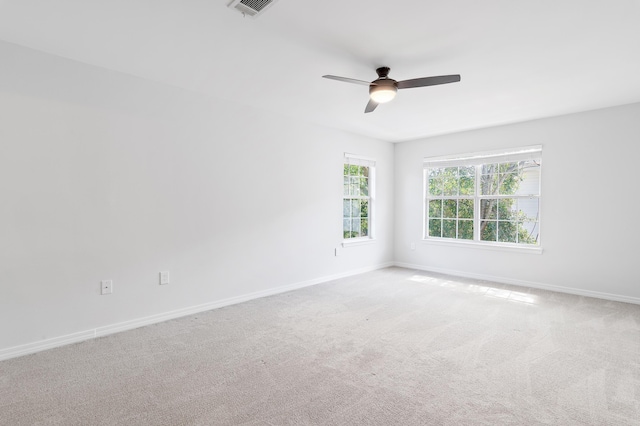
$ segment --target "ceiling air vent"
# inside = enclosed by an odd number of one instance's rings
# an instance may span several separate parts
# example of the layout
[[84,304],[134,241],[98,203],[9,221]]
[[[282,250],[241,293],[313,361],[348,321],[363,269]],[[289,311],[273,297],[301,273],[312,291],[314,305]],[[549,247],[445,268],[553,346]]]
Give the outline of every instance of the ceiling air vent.
[[238,11],[245,16],[249,16],[254,18],[260,15],[274,3],[278,0],[233,0],[229,5],[229,7]]

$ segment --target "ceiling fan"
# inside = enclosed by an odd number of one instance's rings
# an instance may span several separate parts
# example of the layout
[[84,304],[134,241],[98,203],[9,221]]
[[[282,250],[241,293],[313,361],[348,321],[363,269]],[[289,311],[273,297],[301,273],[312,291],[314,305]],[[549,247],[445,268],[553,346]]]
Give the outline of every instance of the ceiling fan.
[[364,113],[369,113],[374,111],[378,104],[390,101],[394,98],[398,89],[403,89],[420,87],[459,82],[461,79],[460,75],[450,75],[426,77],[400,81],[397,81],[388,77],[390,67],[381,67],[376,69],[378,75],[377,79],[371,82],[338,76],[328,75],[322,76],[326,78],[351,83],[358,84],[369,85],[370,100],[366,106]]

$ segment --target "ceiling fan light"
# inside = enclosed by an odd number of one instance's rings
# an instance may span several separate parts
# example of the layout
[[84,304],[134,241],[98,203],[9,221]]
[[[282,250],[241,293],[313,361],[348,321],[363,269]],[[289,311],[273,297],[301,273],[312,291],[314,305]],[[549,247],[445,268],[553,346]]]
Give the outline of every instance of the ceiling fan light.
[[373,86],[373,84],[370,88],[370,98],[377,103],[385,103],[390,101],[396,96],[397,90],[396,86],[390,85],[383,85]]

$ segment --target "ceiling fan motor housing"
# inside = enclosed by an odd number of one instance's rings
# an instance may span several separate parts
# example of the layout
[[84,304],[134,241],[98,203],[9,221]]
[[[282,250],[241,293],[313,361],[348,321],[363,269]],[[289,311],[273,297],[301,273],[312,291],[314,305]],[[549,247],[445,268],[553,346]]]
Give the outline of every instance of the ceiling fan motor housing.
[[387,78],[390,71],[390,68],[388,67],[380,67],[376,69],[376,73],[377,73],[379,78]]

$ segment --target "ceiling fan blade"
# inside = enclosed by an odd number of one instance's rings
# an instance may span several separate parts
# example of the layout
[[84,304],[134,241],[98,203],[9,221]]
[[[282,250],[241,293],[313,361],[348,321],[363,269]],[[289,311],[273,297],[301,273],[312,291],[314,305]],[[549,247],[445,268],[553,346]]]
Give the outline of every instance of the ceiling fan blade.
[[441,76],[426,77],[407,80],[397,82],[397,88],[400,89],[412,88],[428,86],[451,83],[455,82],[459,82],[461,79],[460,75],[447,75]]
[[366,81],[349,78],[337,76],[329,75],[325,75],[321,77],[325,78],[340,81],[351,83],[366,85],[370,85],[372,83]]
[[364,112],[367,113],[369,113],[375,110],[378,105],[379,104],[371,99],[370,99],[366,107]]

